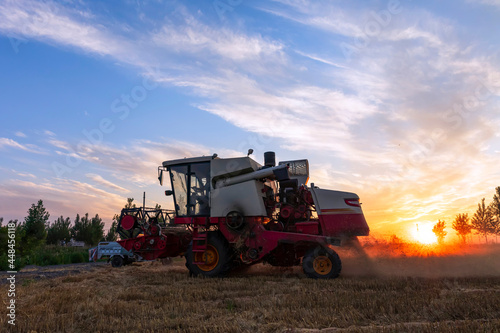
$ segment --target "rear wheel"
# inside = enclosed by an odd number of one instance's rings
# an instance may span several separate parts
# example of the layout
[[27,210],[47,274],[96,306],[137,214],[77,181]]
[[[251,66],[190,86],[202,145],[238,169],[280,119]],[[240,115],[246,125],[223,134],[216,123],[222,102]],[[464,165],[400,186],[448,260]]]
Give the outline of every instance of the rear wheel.
[[111,261],[112,267],[121,267],[124,263],[124,261],[122,257],[117,255],[114,255]]
[[330,249],[327,249],[321,246],[319,246],[310,250],[304,257],[302,262],[303,270],[306,275],[311,278],[320,279],[329,279],[336,278],[339,276],[341,269],[341,261],[337,253]]
[[189,270],[191,275],[195,276],[200,275],[208,277],[220,277],[225,275],[230,270],[231,252],[228,244],[221,236],[216,233],[210,233],[208,236],[208,242],[206,250],[203,252],[193,252],[192,242],[186,252],[186,266]]

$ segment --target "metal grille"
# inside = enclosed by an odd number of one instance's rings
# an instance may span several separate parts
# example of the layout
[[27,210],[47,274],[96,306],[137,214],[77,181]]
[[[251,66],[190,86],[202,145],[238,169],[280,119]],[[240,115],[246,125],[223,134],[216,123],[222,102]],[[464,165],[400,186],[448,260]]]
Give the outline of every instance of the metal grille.
[[285,164],[289,165],[289,172],[290,176],[307,176],[309,175],[308,160],[304,159],[306,160],[286,161],[279,162],[279,165]]

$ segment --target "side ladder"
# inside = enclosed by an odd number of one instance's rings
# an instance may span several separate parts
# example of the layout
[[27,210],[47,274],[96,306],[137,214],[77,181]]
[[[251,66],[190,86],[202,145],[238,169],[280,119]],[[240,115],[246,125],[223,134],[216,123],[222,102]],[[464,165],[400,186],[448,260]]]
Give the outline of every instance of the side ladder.
[[[209,224],[209,218],[207,217],[204,224],[201,224],[196,221],[196,219],[192,218],[193,232],[193,240],[192,251],[194,256],[194,260],[196,257],[200,258],[195,254],[205,252],[208,246],[208,232],[207,232]],[[206,264],[206,261],[193,261],[193,264],[200,265]],[[205,228],[204,232],[200,232],[200,228]]]

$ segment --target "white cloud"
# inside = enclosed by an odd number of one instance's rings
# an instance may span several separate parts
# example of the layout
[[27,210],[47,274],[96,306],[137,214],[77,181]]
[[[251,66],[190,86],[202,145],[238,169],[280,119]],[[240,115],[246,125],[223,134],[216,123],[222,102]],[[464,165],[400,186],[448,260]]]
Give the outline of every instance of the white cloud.
[[[92,25],[80,22],[87,17],[80,12],[72,12],[64,7],[52,2],[24,1],[6,1],[0,4],[0,30],[21,38],[33,38],[41,40],[54,41],[69,46],[74,46],[100,54],[104,55],[111,54],[116,54],[124,50],[122,46],[123,41],[106,35],[102,26],[96,24]],[[79,21],[75,20],[74,16],[82,16]]]
[[11,147],[24,150],[27,150],[26,147],[11,139],[5,138],[0,138],[0,148],[7,147]]
[[55,137],[56,135],[55,133],[49,130],[45,130],[44,133],[46,135],[50,137]]
[[[63,215],[72,217],[77,213],[82,214],[86,212],[93,214],[98,213],[110,225],[111,218],[120,211],[129,196],[135,197],[142,196],[143,191],[147,191],[147,204],[153,206],[157,203],[161,204],[164,209],[169,207],[170,201],[166,200],[157,179],[157,168],[165,160],[206,155],[210,156],[217,151],[222,157],[241,156],[239,152],[223,149],[217,149],[193,143],[173,140],[160,140],[156,141],[136,140],[125,146],[116,146],[108,144],[94,145],[89,145],[84,152],[74,156],[81,159],[81,163],[63,178],[59,178],[49,172],[46,178],[40,177],[31,177],[29,173],[13,172],[23,178],[0,181],[0,210],[5,218],[21,218],[20,213],[26,210],[29,205],[39,199],[43,199],[51,214],[55,216]],[[73,147],[70,143],[59,141],[58,145],[66,147]],[[104,178],[105,173],[115,180],[112,182]],[[82,181],[82,175],[92,181]],[[57,162],[65,163],[63,158]],[[110,190],[104,190],[101,186]],[[169,186],[167,181],[165,186]]]
[[351,37],[360,37],[364,35],[363,30],[359,23],[360,17],[359,13],[346,11],[345,6],[336,5],[330,2],[302,1],[275,1],[283,4],[292,10],[282,9],[271,9],[267,7],[259,7],[260,10],[302,24],[318,28],[334,34]]
[[126,198],[97,188],[87,183],[66,179],[55,179],[40,179],[36,181],[26,181],[18,179],[13,179],[0,184],[2,190],[0,194],[0,211],[10,218],[15,218],[22,219],[20,213],[27,210],[31,204],[41,199],[52,217],[63,215],[73,217],[78,213],[84,215],[87,211],[91,215],[98,213],[109,225],[113,215],[119,212],[119,207],[126,203]]
[[[353,125],[377,112],[377,108],[370,105],[355,96],[350,96],[338,91],[309,86],[297,86],[281,91],[264,92],[256,87],[239,90],[238,100],[218,96],[222,103],[203,106],[198,107],[217,115],[234,124],[249,131],[276,138],[283,139],[289,144],[287,148],[296,149],[305,149],[324,150],[349,154],[350,143],[352,139],[352,134],[349,129]],[[234,96],[235,91],[226,95]]]
[[224,58],[239,62],[251,60],[264,60],[269,56],[274,57],[279,54],[283,46],[276,42],[264,40],[261,36],[248,36],[243,34],[239,34],[232,30],[223,28],[215,28],[202,24],[192,17],[188,16],[182,24],[167,24],[162,27],[160,31],[152,35],[153,42],[162,47],[167,48],[169,52],[175,51],[175,52],[199,55],[203,53],[205,57],[212,55],[220,56]]
[[37,146],[32,144],[21,144],[14,140],[7,138],[0,138],[0,149],[6,148],[8,147],[25,151],[38,154],[44,153],[40,150],[39,150]]
[[179,19],[174,22],[169,20],[159,23],[159,28],[149,31],[134,30],[129,26],[123,27],[118,24],[111,25],[88,12],[76,10],[54,2],[38,2],[30,0],[8,1],[0,5],[0,31],[7,35],[13,35],[25,39],[33,39],[53,44],[74,47],[85,52],[112,57],[121,63],[135,66],[147,76],[154,72],[153,77],[167,84],[182,86],[186,83],[186,78],[201,74],[209,77],[224,78],[226,69],[233,67],[240,71],[255,74],[259,73],[268,75],[271,68],[279,68],[286,61],[283,51],[284,46],[278,41],[263,37],[258,34],[248,35],[243,32],[218,26],[210,26],[199,21],[184,10],[179,10]]
[[36,179],[37,178],[34,174],[25,172],[20,172],[12,169],[11,171],[15,174],[21,177]]
[[96,174],[91,173],[87,173],[86,176],[95,182],[99,184],[109,188],[123,193],[127,193],[131,191],[115,184],[105,179],[101,176]]
[[62,149],[68,151],[72,151],[72,147],[67,143],[63,141],[51,138],[48,141],[51,145],[57,148]]
[[316,55],[309,54],[296,50],[295,52],[303,56],[322,63],[335,67],[339,68],[348,69],[348,67],[339,63],[337,63],[327,59],[325,59]]

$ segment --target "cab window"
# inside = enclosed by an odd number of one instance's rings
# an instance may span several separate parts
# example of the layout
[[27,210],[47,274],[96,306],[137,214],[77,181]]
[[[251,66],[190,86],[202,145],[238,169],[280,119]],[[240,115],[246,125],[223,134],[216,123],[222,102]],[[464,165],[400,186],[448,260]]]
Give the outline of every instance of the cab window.
[[181,165],[171,166],[170,169],[172,184],[172,188],[174,191],[174,199],[177,216],[209,216],[210,212],[209,200],[210,184],[210,162],[204,162],[202,163],[195,163],[188,165]]

